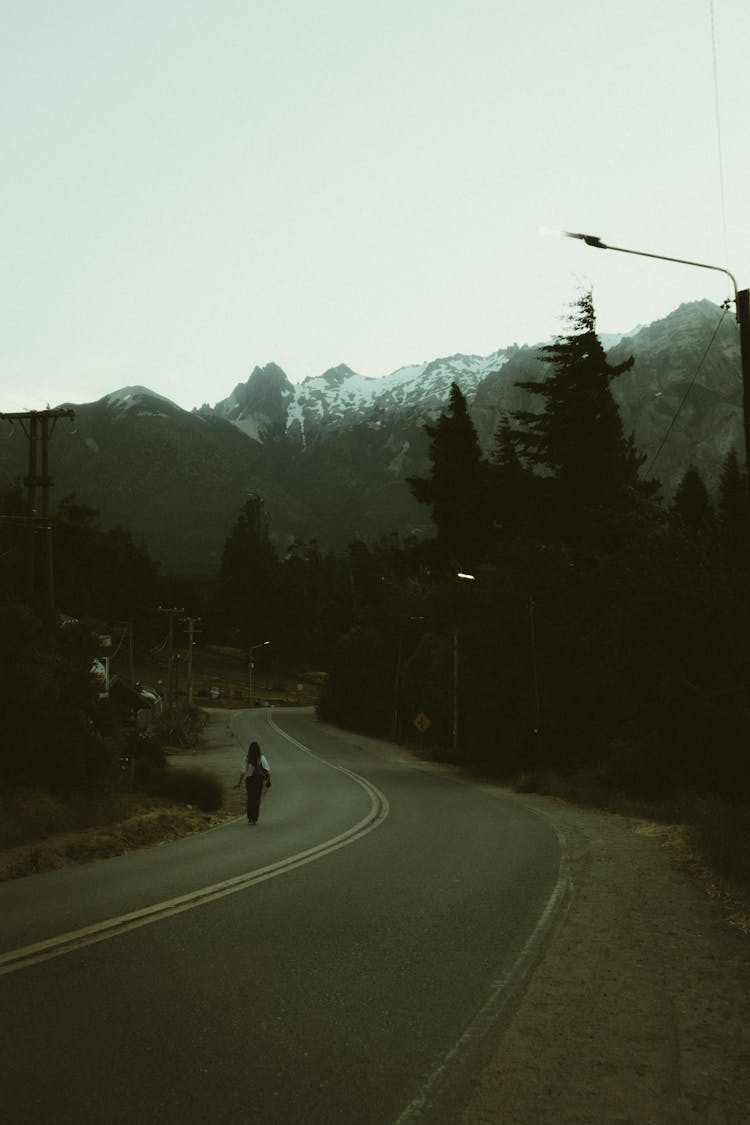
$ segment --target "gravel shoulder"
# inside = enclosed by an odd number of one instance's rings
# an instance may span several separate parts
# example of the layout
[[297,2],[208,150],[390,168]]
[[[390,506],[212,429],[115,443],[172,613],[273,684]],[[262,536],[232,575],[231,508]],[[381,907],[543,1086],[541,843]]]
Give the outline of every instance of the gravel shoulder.
[[534,975],[462,1119],[461,1125],[542,1125],[626,1123],[738,1125],[750,1121],[750,942],[742,929],[729,923],[722,899],[712,896],[694,861],[679,845],[679,834],[656,825],[570,806],[548,798],[518,797],[547,816],[566,840],[573,888],[569,909]]

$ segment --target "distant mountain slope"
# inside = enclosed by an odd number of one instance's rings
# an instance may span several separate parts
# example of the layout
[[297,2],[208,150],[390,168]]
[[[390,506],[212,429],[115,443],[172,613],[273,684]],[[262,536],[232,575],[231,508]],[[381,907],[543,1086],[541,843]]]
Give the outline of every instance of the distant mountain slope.
[[722,461],[733,444],[744,459],[743,402],[738,327],[732,310],[726,312],[706,300],[683,305],[665,318],[650,325],[617,345],[609,354],[613,363],[632,355],[636,358],[632,369],[615,381],[614,390],[627,428],[634,430],[639,447],[649,455],[650,462],[643,469],[663,482],[665,495],[671,495],[688,467],[695,464],[712,490],[717,486]]
[[[293,537],[317,538],[322,547],[341,547],[356,536],[371,541],[390,533],[431,532],[428,513],[412,499],[404,478],[427,470],[424,425],[445,409],[451,382],[456,381],[467,398],[482,446],[488,451],[502,413],[540,405],[516,386],[517,381],[542,378],[546,370],[537,348],[513,346],[486,357],[458,355],[400,369],[381,379],[364,378],[343,365],[294,386],[276,364],[258,367],[222,401],[189,413],[145,387],[122,388],[93,403],[76,406],[76,428],[60,424],[51,443],[51,460],[57,501],[70,493],[100,511],[104,526],[120,523],[146,544],[169,572],[203,574],[215,572],[226,537],[250,494],[264,497],[273,536],[282,552]],[[646,466],[670,494],[690,464],[696,464],[710,485],[715,485],[723,457],[732,444],[743,450],[738,334],[733,317],[705,300],[687,305],[616,343],[609,353],[613,362],[634,354],[635,366],[613,383],[627,432],[634,429],[639,447],[657,462]],[[0,482],[25,476],[26,443],[21,437],[0,444]]]

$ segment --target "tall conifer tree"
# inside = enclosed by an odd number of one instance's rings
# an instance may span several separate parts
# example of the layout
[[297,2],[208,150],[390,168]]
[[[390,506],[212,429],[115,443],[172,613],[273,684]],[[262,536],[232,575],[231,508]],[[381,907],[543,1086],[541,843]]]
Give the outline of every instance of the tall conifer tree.
[[483,460],[476,431],[468,411],[466,400],[457,384],[452,383],[448,407],[433,425],[428,424],[424,428],[430,440],[428,452],[431,468],[430,476],[407,478],[414,497],[420,502],[430,506],[437,533],[438,546],[445,560],[463,566],[473,565],[477,562],[487,538],[486,495],[486,466]]
[[543,359],[553,370],[543,381],[519,382],[519,386],[543,399],[543,410],[538,413],[520,411],[513,414],[519,426],[518,439],[522,453],[529,465],[551,475],[556,482],[555,501],[569,509],[595,508],[621,509],[631,505],[634,494],[648,495],[658,487],[657,482],[642,482],[639,477],[639,469],[646,457],[636,452],[633,436],[625,437],[617,403],[613,397],[610,384],[614,378],[632,367],[633,357],[616,366],[609,365],[604,350],[596,333],[593,300],[590,292],[583,295],[574,306],[570,319],[571,332],[543,348]]
[[727,561],[733,568],[744,569],[750,568],[750,507],[747,478],[740,465],[736,450],[732,448],[727,454],[723,463],[719,483],[718,515],[720,534]]
[[220,569],[220,583],[215,617],[226,638],[246,646],[265,640],[273,628],[277,609],[279,574],[278,557],[269,536],[268,524],[263,498],[255,496],[246,501],[224,545]]
[[531,473],[522,464],[517,452],[515,436],[508,415],[503,413],[495,430],[494,444],[489,457],[488,475],[489,483],[489,513],[495,528],[504,532],[518,530],[523,523],[530,497]]
[[699,531],[707,531],[713,524],[713,513],[708,490],[696,466],[690,466],[680,482],[674,496],[672,508],[686,526]]

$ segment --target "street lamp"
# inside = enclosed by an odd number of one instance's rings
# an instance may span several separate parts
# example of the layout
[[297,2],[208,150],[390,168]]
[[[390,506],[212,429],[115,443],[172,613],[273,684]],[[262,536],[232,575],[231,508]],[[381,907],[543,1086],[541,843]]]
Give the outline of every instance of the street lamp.
[[706,263],[612,245],[604,243],[600,237],[585,233],[561,231],[562,236],[582,241],[587,245],[596,249],[609,250],[697,267],[721,272],[731,280],[733,288],[737,322],[739,327],[741,368],[743,397],[743,418],[745,441],[745,458],[746,470],[750,465],[750,289],[739,290],[734,275],[726,268]]
[[[529,596],[529,618],[532,667],[532,680],[534,711],[534,741],[538,764],[540,760],[539,751],[541,740],[541,712],[538,669],[536,640],[535,605],[533,597]],[[459,721],[459,635],[458,628],[454,628],[453,637],[453,750],[455,755],[458,749]],[[476,581],[476,576],[470,573],[458,572],[456,578],[466,581]]]
[[[452,648],[453,662],[453,710],[452,733],[452,745],[454,757],[458,751],[459,731],[459,632],[457,624],[453,632],[453,644]],[[475,575],[464,572],[457,572],[456,578],[462,581],[475,581]]]
[[253,707],[253,673],[254,665],[253,652],[257,649],[270,644],[270,640],[268,640],[249,647],[249,706]]

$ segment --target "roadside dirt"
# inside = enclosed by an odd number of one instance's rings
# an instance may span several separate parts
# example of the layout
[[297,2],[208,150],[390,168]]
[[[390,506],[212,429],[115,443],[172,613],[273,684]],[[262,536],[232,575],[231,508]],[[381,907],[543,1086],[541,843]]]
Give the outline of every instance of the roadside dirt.
[[566,839],[573,886],[571,903],[462,1119],[461,1125],[652,1125],[741,1125],[750,1121],[750,950],[745,917],[716,890],[682,841],[679,830],[576,808],[547,798],[518,797],[547,816]]

